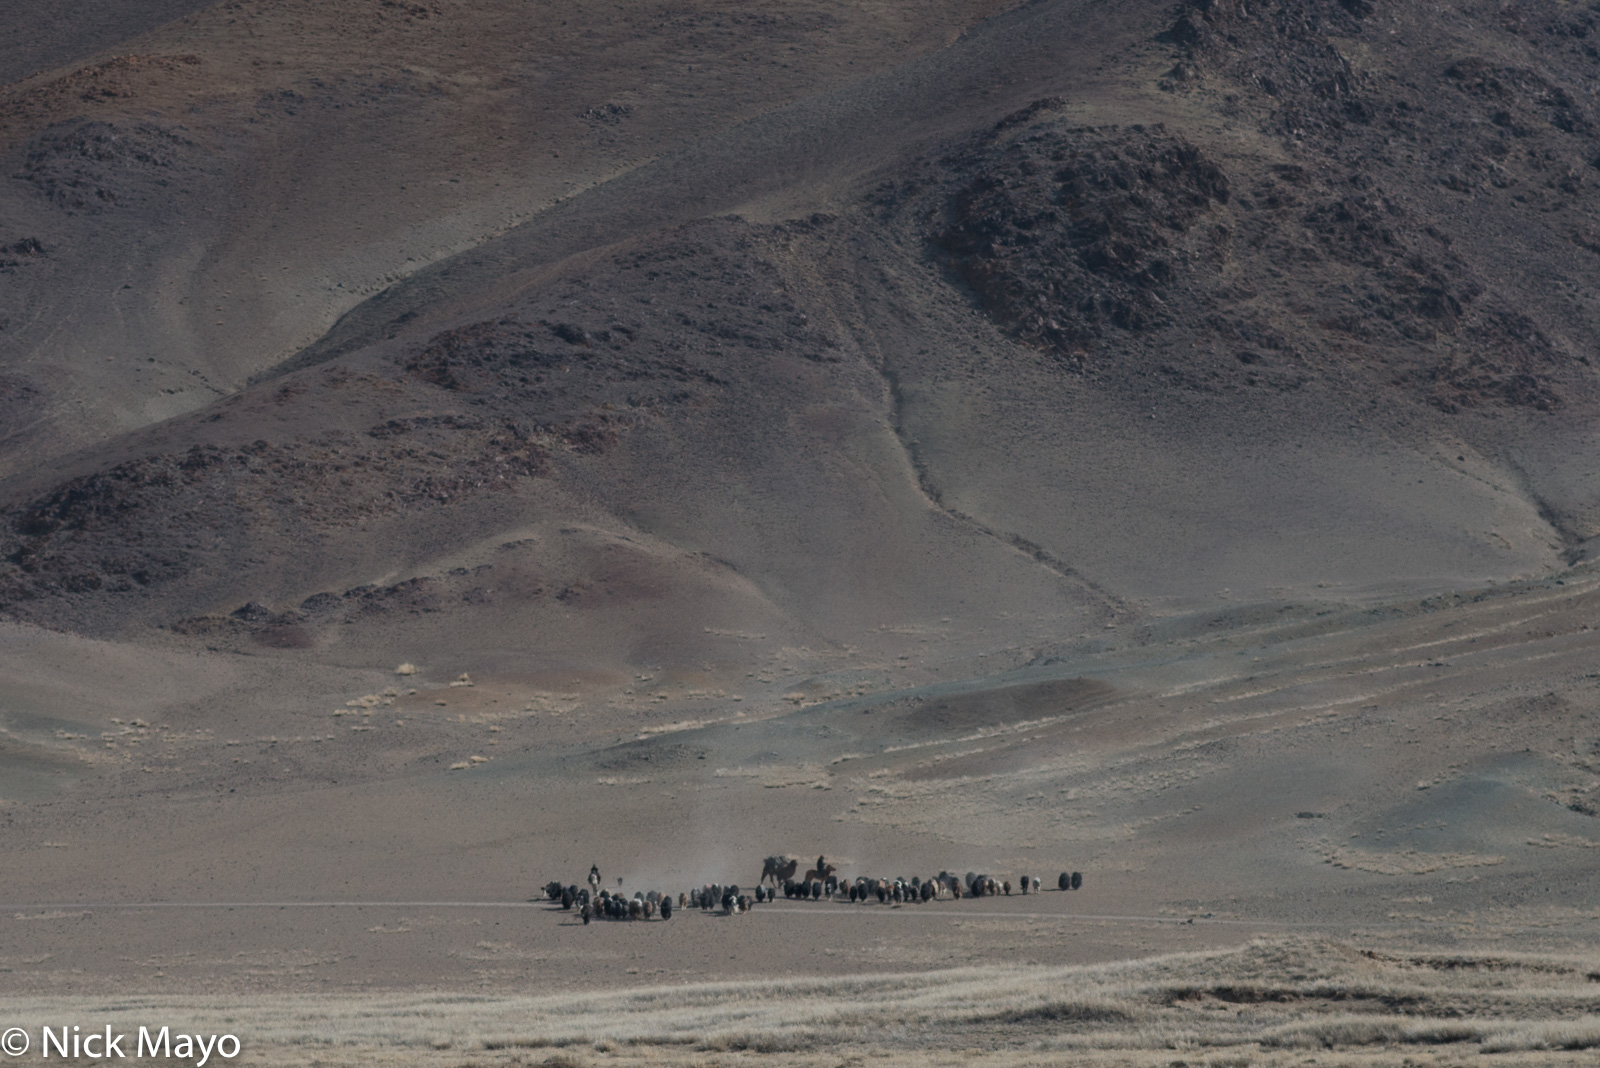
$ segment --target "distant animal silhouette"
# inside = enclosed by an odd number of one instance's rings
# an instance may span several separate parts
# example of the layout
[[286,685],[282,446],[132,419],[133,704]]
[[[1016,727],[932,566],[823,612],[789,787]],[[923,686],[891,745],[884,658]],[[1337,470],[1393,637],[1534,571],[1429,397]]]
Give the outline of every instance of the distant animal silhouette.
[[758,885],[770,879],[775,887],[786,881],[792,879],[798,868],[799,860],[779,855],[765,858],[762,876],[758,881]]
[[828,879],[838,868],[834,865],[825,863],[824,858],[819,857],[817,867],[807,872],[803,881],[807,883],[816,882],[821,882]]

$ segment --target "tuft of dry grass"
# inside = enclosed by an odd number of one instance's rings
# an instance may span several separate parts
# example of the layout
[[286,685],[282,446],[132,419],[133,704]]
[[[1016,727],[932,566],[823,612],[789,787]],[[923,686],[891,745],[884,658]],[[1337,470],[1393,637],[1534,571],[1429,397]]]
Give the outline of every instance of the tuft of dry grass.
[[1498,1065],[1586,1063],[1600,1043],[1598,963],[1589,960],[1478,954],[1395,954],[1330,941],[1265,939],[1231,951],[1183,954],[1091,966],[970,968],[902,974],[715,983],[540,996],[433,994],[233,998],[28,999],[10,1005],[9,1020],[27,1028],[87,1013],[130,1031],[152,1018],[198,1030],[236,1032],[256,1064],[486,1066],[695,1065],[837,1065],[841,1056],[872,1057],[890,1068],[903,1064],[1042,1064],[1200,1066],[1299,1064],[1314,1049],[1320,1066],[1352,1066],[1493,1052]]

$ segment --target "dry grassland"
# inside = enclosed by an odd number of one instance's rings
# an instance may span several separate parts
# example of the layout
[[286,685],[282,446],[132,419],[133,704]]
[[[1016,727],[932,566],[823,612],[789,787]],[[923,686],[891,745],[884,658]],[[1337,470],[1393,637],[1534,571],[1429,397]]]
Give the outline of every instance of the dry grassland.
[[604,993],[497,996],[410,994],[340,997],[35,999],[13,1002],[6,1022],[36,1028],[71,1017],[135,1033],[141,1023],[164,1023],[178,1030],[236,1032],[244,1043],[242,1063],[309,1065],[831,1065],[865,1063],[1152,1066],[1438,1064],[1542,1065],[1591,1063],[1600,1044],[1600,958],[1387,952],[1327,941],[1263,940],[1235,950],[1068,968],[974,968],[893,975],[645,987]]

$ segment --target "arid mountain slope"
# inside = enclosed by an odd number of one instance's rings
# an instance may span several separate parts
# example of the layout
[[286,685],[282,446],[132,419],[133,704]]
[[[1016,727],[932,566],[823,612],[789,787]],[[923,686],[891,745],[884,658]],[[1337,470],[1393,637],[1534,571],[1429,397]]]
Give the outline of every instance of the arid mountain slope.
[[[1559,568],[1595,531],[1595,473],[1575,451],[1593,408],[1594,308],[1577,283],[1594,253],[1579,240],[1598,200],[1586,154],[1600,154],[1580,85],[1582,48],[1532,54],[1554,29],[1479,20],[1471,3],[1445,19],[1400,4],[1382,14],[1308,1],[1257,9],[1210,5],[1172,18],[1165,8],[1037,3],[993,19],[945,50],[763,115],[572,198],[482,246],[423,270],[348,314],[327,338],[211,407],[115,441],[72,461],[73,478],[13,477],[6,603],[18,617],[93,630],[172,626],[260,601],[270,617],[299,627],[302,601],[477,566],[529,525],[581,520],[717,558],[751,580],[805,632],[846,640],[883,613],[943,619],[984,589],[998,607],[1041,578],[1065,599],[1025,610],[1042,634],[1141,606],[1318,594],[1367,598]],[[108,216],[49,154],[28,157],[26,184],[95,220]],[[127,153],[127,138],[76,128],[74,146],[103,142]],[[166,159],[156,139],[133,158]]]
[[[9,990],[491,988],[799,973],[884,972],[996,958],[1055,964],[1228,944],[1287,928],[1374,943],[1595,945],[1594,547],[1600,530],[1594,273],[1600,216],[1595,5],[1464,0],[1218,0],[600,5],[583,1],[217,3],[0,92],[0,808],[11,865],[0,945]],[[1083,892],[900,909],[818,903],[673,924],[584,926],[528,907],[529,888],[601,865],[643,891],[755,876],[755,857],[832,856],[854,874],[1087,872]]]
[[103,50],[113,50],[123,42],[139,36],[163,24],[208,6],[207,0],[140,0],[136,4],[120,0],[63,0],[57,3],[22,5],[8,12],[8,35],[0,44],[0,86],[29,76],[84,60]]
[[[7,428],[0,472],[10,472],[218,400],[319,337],[342,312],[418,268],[474,246],[583,189],[795,100],[942,47],[995,6],[986,0],[941,5],[799,3],[759,12],[731,3],[612,5],[451,0],[434,3],[282,1],[212,4],[93,56],[80,55],[82,37],[59,58],[66,63],[0,87],[0,242],[7,268],[0,294],[0,358]],[[28,17],[18,29],[38,31],[36,56],[55,56],[47,19]]]

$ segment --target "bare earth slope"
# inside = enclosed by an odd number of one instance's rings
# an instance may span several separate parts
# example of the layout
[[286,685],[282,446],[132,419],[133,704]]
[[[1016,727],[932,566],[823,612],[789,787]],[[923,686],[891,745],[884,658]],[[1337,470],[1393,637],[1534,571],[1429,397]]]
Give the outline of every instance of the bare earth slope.
[[0,84],[13,82],[41,71],[74,64],[175,19],[207,6],[204,0],[140,0],[135,4],[114,0],[64,0],[60,3],[22,6],[8,12],[8,36],[0,47]]
[[[801,97],[944,45],[992,6],[979,0],[942,6],[930,15],[921,4],[790,4],[767,14],[719,3],[638,5],[596,13],[587,5],[481,0],[427,4],[290,2],[215,4],[122,43],[112,52],[36,73],[0,88],[0,248],[25,243],[23,257],[10,256],[0,303],[0,347],[19,418],[44,420],[50,431],[13,436],[0,472],[210,403],[314,341],[340,313],[398,279],[535,215],[573,193]],[[36,55],[52,55],[42,26]]]
[[[1507,65],[1532,30],[1496,26],[1487,40],[1463,41],[1470,14],[1387,30],[1339,5],[1287,5],[1278,16],[1208,9],[1150,36],[1155,11],[1086,9],[1101,30],[1085,37],[1078,7],[1044,4],[997,17],[943,51],[759,116],[576,196],[478,248],[425,269],[349,314],[326,339],[208,409],[119,438],[70,462],[77,481],[15,475],[9,599],[20,617],[114,630],[229,612],[255,598],[281,614],[313,595],[435,573],[450,554],[549,515],[553,493],[782,585],[853,560],[901,599],[920,581],[870,562],[875,541],[926,571],[943,552],[916,532],[926,522],[1014,550],[1103,612],[1332,589],[1360,598],[1550,572],[1593,535],[1593,472],[1582,458],[1592,387],[1593,311],[1575,285],[1593,254],[1579,239],[1593,211],[1588,156],[1599,152],[1584,101],[1565,88],[1587,57],[1552,52],[1545,73]],[[87,213],[82,173],[30,157],[28,184]],[[1468,132],[1481,143],[1453,165],[1485,177],[1442,182],[1431,159],[1461,156]],[[50,406],[46,389],[17,375],[18,405]],[[320,553],[285,567],[281,555],[310,535]],[[1401,61],[1431,74],[1427,89],[1398,80]],[[737,508],[718,496],[741,485],[760,499]],[[384,567],[374,572],[370,534],[381,528]],[[1347,34],[1353,61],[1317,35]],[[187,516],[182,537],[160,533],[172,514]],[[156,140],[133,156],[164,160]]]
[[[1335,0],[738,5],[285,3],[214,5],[89,55],[0,89],[0,795],[10,864],[0,894],[0,985],[17,994],[491,988],[915,970],[995,961],[1053,967],[1303,935],[1315,961],[1398,942],[1472,951],[1593,948],[1597,812],[1592,547],[1600,526],[1595,450],[1600,124],[1592,95],[1600,8]],[[893,907],[779,901],[747,915],[589,926],[529,898],[598,864],[632,891],[750,880],[771,853],[832,857],[851,875],[1086,873],[1082,891]],[[1026,1016],[1043,1057],[1056,1028],[1161,1016],[1146,1006]],[[1487,1026],[1450,1041],[1534,1048]],[[1167,1063],[1170,1049],[1133,1043],[1130,1063]]]

